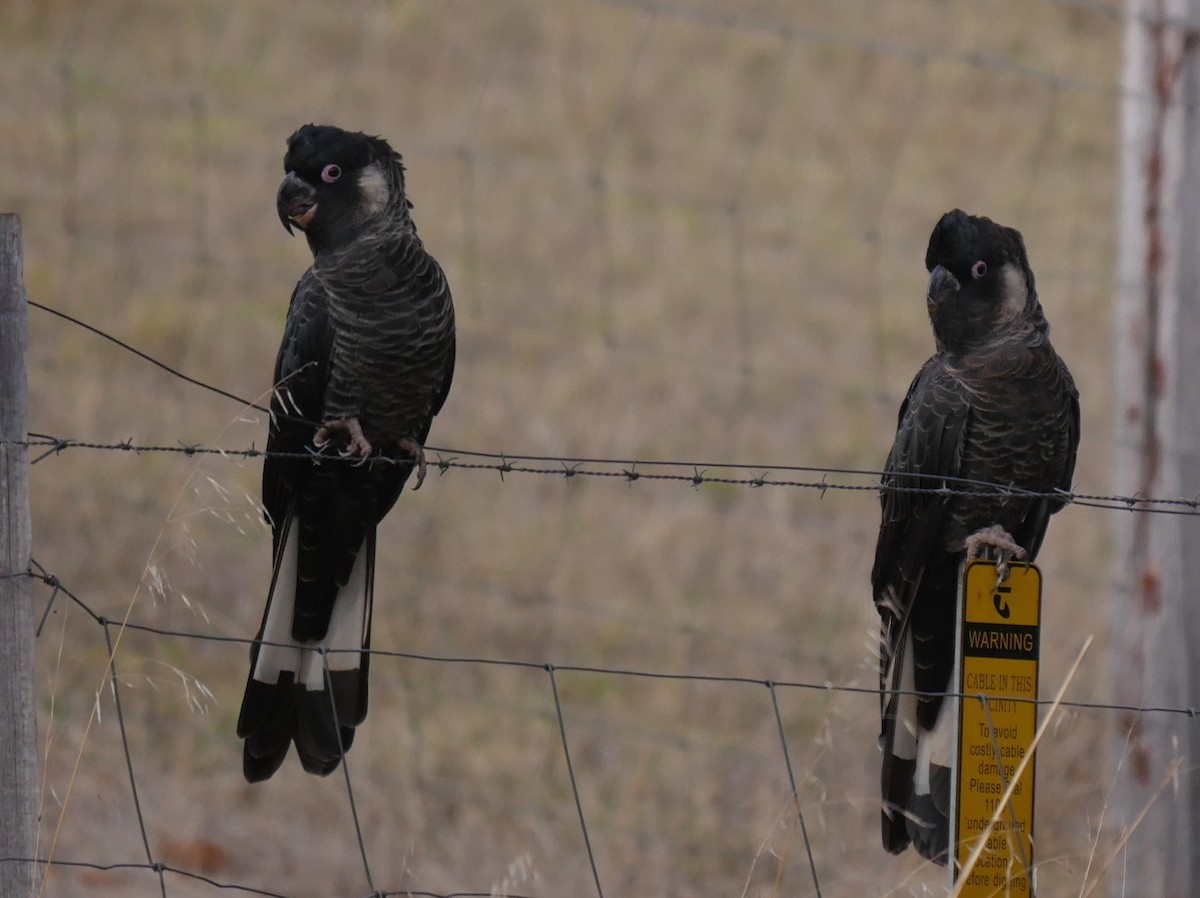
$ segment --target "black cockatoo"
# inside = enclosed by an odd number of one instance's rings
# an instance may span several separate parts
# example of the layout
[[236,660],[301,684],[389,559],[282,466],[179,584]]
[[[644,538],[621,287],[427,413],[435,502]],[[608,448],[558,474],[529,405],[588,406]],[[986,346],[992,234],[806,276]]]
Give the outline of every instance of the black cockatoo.
[[293,741],[305,771],[325,775],[337,768],[366,712],[377,525],[391,508],[415,467],[417,489],[425,476],[424,446],[432,420],[446,401],[455,365],[455,322],[450,290],[441,267],[423,246],[411,218],[401,157],[383,139],[330,126],[305,125],[289,137],[276,209],[285,228],[304,231],[315,260],[294,289],[276,362],[262,496],[273,537],[273,573],[262,624],[250,653],[250,670],[236,731],[244,742],[244,775],[251,782],[267,779],[279,768]]
[[[955,724],[942,697],[895,693],[948,691],[954,656],[957,583],[961,561],[993,551],[1003,566],[1012,558],[1035,560],[1052,515],[1066,504],[1054,492],[1071,488],[1080,431],[1079,395],[1069,371],[1052,346],[1021,234],[1015,230],[957,210],[944,215],[933,230],[924,262],[929,273],[927,304],[937,351],[919,370],[900,408],[896,437],[886,462],[881,498],[882,517],[872,574],[873,598],[881,618],[882,840],[887,851],[898,853],[912,843],[923,856],[945,864],[949,847],[950,766]],[[999,485],[993,496],[894,492],[891,487],[955,488],[954,477]],[[1046,498],[1004,494],[1003,487],[1050,493]]]

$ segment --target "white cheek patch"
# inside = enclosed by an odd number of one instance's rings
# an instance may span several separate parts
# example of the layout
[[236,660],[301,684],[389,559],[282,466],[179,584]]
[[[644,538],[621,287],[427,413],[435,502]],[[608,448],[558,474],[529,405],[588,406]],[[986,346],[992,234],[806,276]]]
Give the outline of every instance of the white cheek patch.
[[364,212],[369,216],[376,215],[384,209],[388,202],[390,193],[386,177],[378,162],[374,162],[362,169],[358,176],[357,182],[359,190],[364,200]]
[[1008,262],[1002,267],[1000,276],[1002,317],[1007,321],[1012,321],[1024,316],[1028,297],[1028,287],[1022,269],[1014,263]]

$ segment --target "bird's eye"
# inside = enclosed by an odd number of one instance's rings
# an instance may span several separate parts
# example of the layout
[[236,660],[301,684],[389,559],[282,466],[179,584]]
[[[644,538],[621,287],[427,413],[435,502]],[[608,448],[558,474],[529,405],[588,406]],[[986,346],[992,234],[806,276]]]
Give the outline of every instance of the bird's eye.
[[321,176],[322,180],[326,183],[333,183],[340,179],[342,172],[341,168],[336,164],[328,164],[322,169]]
[[971,269],[971,274],[974,279],[978,279],[984,276],[987,271],[987,264],[982,260],[978,260],[973,265]]

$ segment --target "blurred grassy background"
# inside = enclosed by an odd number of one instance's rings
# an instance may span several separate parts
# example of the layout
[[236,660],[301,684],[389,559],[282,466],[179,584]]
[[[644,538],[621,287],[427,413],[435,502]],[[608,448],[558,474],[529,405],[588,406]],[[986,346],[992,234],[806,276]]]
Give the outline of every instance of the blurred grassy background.
[[[938,215],[956,205],[1023,230],[1056,342],[1082,388],[1085,431],[1077,487],[1107,492],[1112,448],[1110,338],[1120,22],[1100,5],[1028,0],[645,1],[443,0],[325,3],[7,0],[0,9],[0,206],[23,215],[29,297],[96,324],[173,366],[251,398],[265,394],[291,286],[309,262],[305,243],[282,232],[273,205],[286,135],[309,120],[381,133],[405,154],[418,228],[451,277],[460,319],[455,387],[430,442],[484,451],[878,468],[889,446],[900,397],[933,345],[923,308],[925,242]],[[879,511],[874,494],[551,478],[453,470],[403,499],[383,531],[374,645],[405,652],[874,686],[876,621],[867,584]],[[566,772],[549,679],[544,672],[380,657],[373,665],[372,711],[349,758],[366,848],[377,888],[563,896],[594,892]],[[605,895],[813,895],[768,691],[760,686],[557,673],[580,793]],[[245,647],[125,632],[117,655],[123,707],[152,857],[230,883],[297,896],[368,893],[341,774],[314,780],[292,762],[266,786],[244,785],[234,723],[245,672]],[[254,635],[269,575],[269,540],[256,511],[258,465],[231,459],[73,451],[33,467],[35,557],[101,615],[239,639]],[[45,785],[41,854],[102,864],[146,861],[110,692],[102,689],[100,720],[86,728],[107,657],[101,628],[60,599],[37,645]],[[85,440],[242,447],[265,440],[262,417],[168,376],[92,334],[31,309],[30,430]],[[941,871],[878,847],[877,700],[869,695],[785,689],[778,695],[824,896],[921,895],[945,882]],[[1109,517],[1098,509],[1068,508],[1054,523],[1041,561],[1048,581],[1042,689],[1055,688],[1087,635],[1099,637],[1070,696],[1104,701]],[[1072,712],[1061,717],[1039,759],[1039,890],[1058,895],[1083,885],[1108,787],[1095,753],[1107,716]],[[54,868],[46,895],[160,895],[154,873]],[[209,896],[212,886],[167,875],[169,896]]]

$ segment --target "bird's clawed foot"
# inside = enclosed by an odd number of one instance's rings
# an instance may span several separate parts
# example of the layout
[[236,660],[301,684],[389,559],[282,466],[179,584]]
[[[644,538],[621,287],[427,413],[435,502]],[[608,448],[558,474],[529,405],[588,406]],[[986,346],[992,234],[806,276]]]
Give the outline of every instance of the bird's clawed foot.
[[1007,578],[1010,559],[1024,560],[1027,555],[1026,550],[1015,542],[1014,538],[1001,526],[997,524],[972,533],[964,540],[968,560],[979,558],[996,558],[997,586]]
[[348,438],[348,444],[339,452],[343,457],[354,458],[359,458],[364,461],[371,455],[373,448],[364,435],[358,419],[353,417],[325,422],[313,439],[314,445],[319,449],[328,444],[335,434],[339,432],[345,433]]
[[423,446],[413,438],[409,437],[404,437],[399,443],[400,448],[413,456],[417,466],[417,475],[416,482],[413,487],[414,492],[420,488],[426,476],[427,466]]

